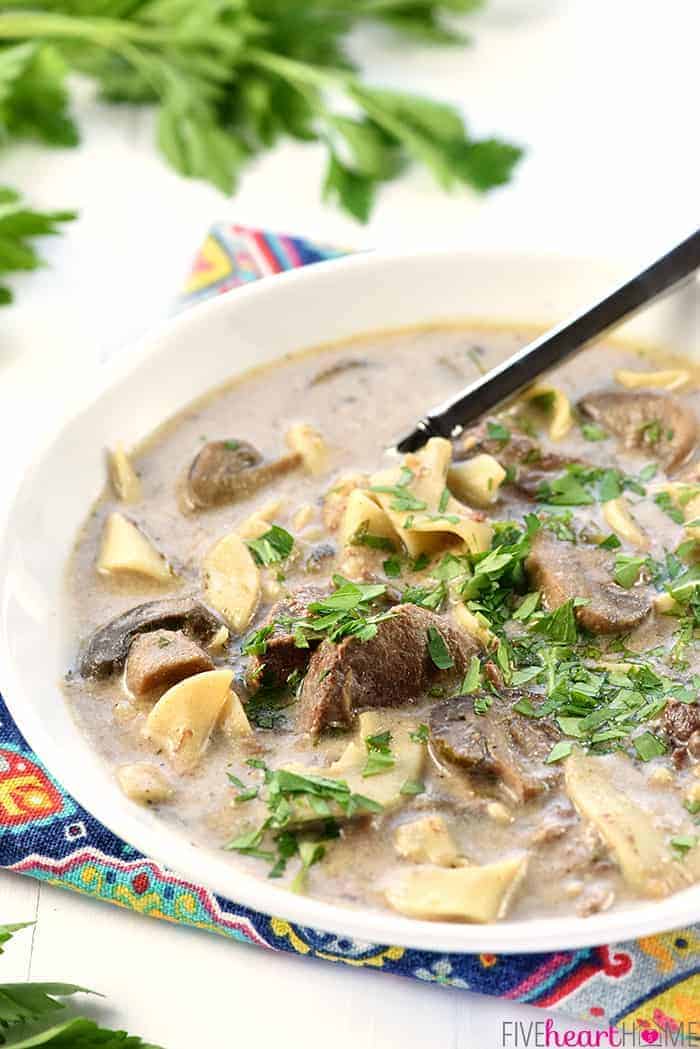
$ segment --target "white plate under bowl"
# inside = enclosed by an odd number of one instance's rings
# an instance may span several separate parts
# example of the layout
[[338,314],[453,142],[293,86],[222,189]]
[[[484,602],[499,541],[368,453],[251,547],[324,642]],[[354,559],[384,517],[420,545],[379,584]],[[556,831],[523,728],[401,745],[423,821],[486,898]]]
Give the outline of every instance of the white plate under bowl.
[[[700,885],[659,902],[642,902],[585,919],[576,916],[510,921],[485,926],[413,921],[387,912],[333,905],[287,892],[275,882],[242,873],[231,855],[195,846],[153,813],[125,799],[112,774],[75,725],[58,684],[75,651],[62,613],[65,564],[79,527],[104,482],[104,448],[120,439],[131,445],[203,392],[254,364],[279,357],[292,350],[369,331],[447,320],[551,324],[610,288],[624,273],[607,264],[550,258],[433,252],[410,255],[365,254],[321,264],[260,282],[199,305],[175,319],[100,374],[99,389],[76,391],[76,405],[66,408],[63,426],[25,474],[0,535],[0,687],[14,717],[33,748],[66,789],[117,835],[172,870],[249,907],[309,926],[363,940],[442,951],[528,952],[606,943],[700,921]],[[690,286],[628,324],[625,335],[682,352],[700,354],[698,315],[700,296],[697,286]],[[366,405],[368,425],[379,406]]]

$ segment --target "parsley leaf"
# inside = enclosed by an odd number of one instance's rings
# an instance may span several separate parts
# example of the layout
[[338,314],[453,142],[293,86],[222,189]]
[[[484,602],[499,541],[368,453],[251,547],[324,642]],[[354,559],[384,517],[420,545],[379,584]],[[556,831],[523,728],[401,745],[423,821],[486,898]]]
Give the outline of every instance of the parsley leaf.
[[[366,85],[346,54],[345,39],[357,25],[378,20],[395,31],[449,43],[459,38],[442,17],[473,6],[470,0],[386,0],[339,6],[320,3],[289,5],[242,0],[236,2],[188,4],[183,0],[147,3],[54,4],[40,0],[29,9],[3,10],[0,52],[0,138],[9,142],[30,138],[50,145],[75,146],[79,133],[69,113],[66,85],[74,72],[92,79],[104,101],[154,107],[157,145],[168,163],[183,176],[207,180],[229,196],[243,168],[285,136],[322,143],[327,155],[323,192],[361,222],[368,220],[378,187],[399,175],[410,161],[426,167],[445,191],[466,184],[481,192],[508,182],[522,152],[519,147],[497,139],[472,137],[458,108],[420,96]],[[36,260],[26,245],[13,244],[4,257],[5,271],[33,266]]]
[[429,737],[429,728],[427,724],[421,723],[415,731],[409,734],[409,738],[414,742],[424,744],[428,743]]
[[607,439],[609,435],[603,428],[596,424],[590,423],[584,423],[581,427],[581,431],[584,438],[589,441],[594,442],[602,441]]
[[650,760],[655,757],[665,754],[667,749],[663,741],[650,731],[646,731],[635,737],[632,742],[639,758],[645,762]]
[[435,626],[429,626],[427,630],[427,636],[428,650],[433,664],[439,669],[443,670],[452,668],[454,665],[454,661],[442,634]]
[[648,561],[647,557],[639,557],[622,554],[618,554],[615,559],[614,578],[617,583],[624,588],[631,588],[637,580],[642,569]]
[[[37,251],[31,243],[34,238],[53,235],[60,232],[60,224],[75,219],[76,213],[67,211],[49,212],[34,211],[22,204],[19,194],[7,187],[0,187],[0,278],[9,273],[37,269],[43,264]],[[10,287],[0,281],[0,305],[10,304],[13,298]],[[0,66],[0,132],[2,128],[1,109],[2,70]],[[0,63],[6,54],[0,47]]]
[[283,528],[273,524],[269,530],[258,539],[248,540],[246,544],[259,565],[265,566],[285,560],[290,554],[294,545],[294,537]]
[[396,759],[390,748],[391,738],[391,732],[387,731],[366,738],[365,743],[368,755],[366,764],[362,771],[362,777],[367,778],[387,771],[394,767]]
[[545,614],[533,624],[532,628],[534,632],[542,635],[551,641],[562,643],[575,643],[578,638],[578,630],[575,617],[575,608],[587,602],[577,598],[570,599],[554,610]]

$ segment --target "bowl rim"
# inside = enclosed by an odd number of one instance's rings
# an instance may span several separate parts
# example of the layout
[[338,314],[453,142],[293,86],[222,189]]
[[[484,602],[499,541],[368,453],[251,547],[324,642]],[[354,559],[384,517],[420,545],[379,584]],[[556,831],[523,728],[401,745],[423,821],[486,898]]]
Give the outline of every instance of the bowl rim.
[[[565,916],[511,920],[481,925],[413,919],[368,907],[345,906],[296,895],[260,877],[238,870],[220,856],[210,877],[206,868],[214,854],[185,840],[185,836],[160,822],[158,828],[148,828],[133,815],[135,805],[126,798],[117,806],[85,796],[78,767],[54,743],[23,684],[21,672],[10,652],[5,591],[11,560],[12,521],[40,466],[60,437],[116,383],[130,377],[169,337],[186,338],[188,330],[199,328],[209,316],[235,309],[247,301],[274,297],[279,287],[334,279],[346,272],[409,264],[413,259],[443,261],[461,258],[497,264],[504,260],[525,266],[536,258],[538,262],[603,267],[620,275],[623,269],[609,261],[527,252],[458,251],[433,247],[429,250],[356,253],[316,263],[235,288],[235,295],[223,294],[198,302],[160,324],[76,385],[75,396],[67,398],[60,420],[37,445],[0,521],[0,691],[13,718],[29,746],[71,796],[111,832],[166,869],[227,899],[236,907],[244,907],[328,933],[412,949],[459,953],[529,953],[592,947],[678,928],[700,920],[700,886],[695,889],[696,902],[687,899],[687,891],[657,902],[646,901],[586,918]],[[236,875],[235,899],[229,899],[231,871]]]

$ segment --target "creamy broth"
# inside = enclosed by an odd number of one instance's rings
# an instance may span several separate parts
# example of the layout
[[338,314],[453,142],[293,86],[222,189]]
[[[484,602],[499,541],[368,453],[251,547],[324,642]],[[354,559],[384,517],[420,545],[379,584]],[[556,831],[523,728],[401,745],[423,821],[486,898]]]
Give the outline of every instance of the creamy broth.
[[[326,900],[462,921],[592,912],[638,898],[663,896],[699,879],[700,729],[695,685],[693,548],[694,446],[668,466],[681,433],[665,417],[667,398],[700,417],[700,397],[691,365],[608,344],[592,348],[547,378],[544,398],[507,409],[469,440],[454,440],[454,480],[439,479],[439,506],[410,495],[422,471],[420,455],[399,475],[400,460],[386,449],[426,411],[524,344],[526,334],[515,330],[436,328],[373,336],[293,356],[239,378],[168,421],[130,458],[139,480],[138,497],[125,503],[108,483],[78,537],[68,572],[69,616],[77,654],[65,690],[79,723],[130,794],[157,808],[160,818],[200,845],[231,850],[231,895],[239,868],[265,878],[286,848],[291,854],[280,882]],[[239,531],[261,591],[247,622],[232,624],[230,606],[212,609],[228,625],[229,639],[191,638],[209,667],[233,669],[233,687],[252,726],[248,735],[220,713],[195,763],[184,767],[163,736],[148,729],[153,710],[179,684],[160,685],[138,697],[127,689],[122,665],[92,674],[81,661],[96,629],[145,602],[191,594],[212,606],[210,552],[223,537]],[[240,650],[289,596],[312,586],[320,599],[338,588],[337,576],[383,590],[361,607],[380,635],[395,628],[397,608],[420,607],[420,639],[428,638],[428,663],[414,689],[368,685],[340,720],[319,705],[335,684],[337,650],[349,641],[322,640],[330,666],[303,675],[321,651],[305,610],[290,659],[303,665],[288,689],[262,690],[250,667],[264,663],[271,637],[261,637],[257,656]],[[352,790],[368,798],[403,765],[403,740],[409,773],[391,802],[353,815],[329,803],[335,827],[320,815],[251,836],[272,811],[259,764],[323,777],[337,759],[361,788]],[[229,442],[232,455],[247,441],[267,464],[291,455],[289,466],[263,486],[211,507],[193,507],[191,464],[213,442]],[[641,393],[615,380],[617,372],[674,372],[650,383],[664,411],[639,423],[635,441],[615,437],[594,397],[587,415],[574,406],[602,390],[631,397]],[[126,519],[166,561],[173,575],[161,582],[104,552],[106,522],[116,513]],[[473,581],[485,556],[514,549],[519,534],[531,551],[497,597]],[[369,527],[342,538],[352,489],[365,493],[388,529],[382,537]],[[285,435],[300,422],[315,429],[326,453],[318,473],[285,446]],[[576,576],[574,559],[582,552],[587,592],[559,595],[550,573],[548,542]],[[480,454],[502,468],[481,500],[466,495],[460,467]],[[613,588],[601,615],[622,618],[598,633],[598,582],[584,560],[593,551]],[[599,775],[606,790],[632,807],[610,817],[590,795]],[[440,527],[440,517],[481,527],[483,550]],[[294,541],[290,554],[254,545],[273,523]],[[457,896],[452,913],[432,913],[424,892],[434,884]],[[620,841],[640,812],[651,831],[629,857]],[[411,520],[397,523],[396,504],[434,530],[428,541]],[[567,402],[574,413],[565,435],[552,440],[553,419],[566,416]],[[401,525],[410,540],[433,548],[420,559],[404,550]],[[143,771],[122,775],[133,764],[150,766],[155,791],[143,788]],[[244,835],[271,860],[240,849]],[[473,913],[462,892],[488,901]],[[250,517],[258,511],[268,523],[250,532]],[[357,664],[347,694],[363,685]],[[580,720],[598,711],[600,739],[595,726]],[[512,617],[533,594],[530,614]],[[310,867],[301,877],[298,844]],[[378,471],[395,471],[391,484],[376,477]],[[415,838],[396,830],[417,823]],[[363,776],[368,758],[380,771]],[[532,717],[548,702],[547,717]]]

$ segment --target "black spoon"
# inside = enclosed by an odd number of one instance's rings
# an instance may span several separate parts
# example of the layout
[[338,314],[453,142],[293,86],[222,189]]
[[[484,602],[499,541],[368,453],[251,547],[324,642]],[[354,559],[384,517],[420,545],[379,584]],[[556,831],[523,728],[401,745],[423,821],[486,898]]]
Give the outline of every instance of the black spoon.
[[401,452],[416,451],[432,436],[452,437],[466,425],[531,384],[536,377],[562,362],[589,343],[687,278],[700,267],[700,229],[643,271],[577,316],[536,339],[500,365],[468,386],[456,397],[430,410],[413,431],[397,442],[396,449]]

